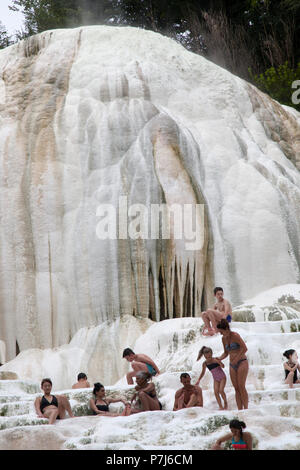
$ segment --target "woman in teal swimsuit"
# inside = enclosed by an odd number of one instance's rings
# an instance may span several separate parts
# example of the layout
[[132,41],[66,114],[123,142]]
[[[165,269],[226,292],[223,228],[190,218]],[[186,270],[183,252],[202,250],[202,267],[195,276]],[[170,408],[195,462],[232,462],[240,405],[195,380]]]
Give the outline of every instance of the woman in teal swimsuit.
[[246,426],[244,422],[237,420],[232,420],[229,424],[230,429],[231,433],[224,436],[218,439],[216,443],[212,448],[212,450],[222,450],[221,443],[231,440],[231,445],[234,450],[252,450],[252,435],[248,432],[243,432],[243,430]]
[[224,359],[229,355],[230,361],[230,377],[235,390],[235,396],[238,410],[248,409],[248,394],[245,386],[249,368],[247,357],[245,355],[247,348],[245,343],[238,333],[231,331],[228,321],[223,318],[217,326],[217,327],[222,336],[222,341],[224,349],[224,353],[218,359],[222,361]]

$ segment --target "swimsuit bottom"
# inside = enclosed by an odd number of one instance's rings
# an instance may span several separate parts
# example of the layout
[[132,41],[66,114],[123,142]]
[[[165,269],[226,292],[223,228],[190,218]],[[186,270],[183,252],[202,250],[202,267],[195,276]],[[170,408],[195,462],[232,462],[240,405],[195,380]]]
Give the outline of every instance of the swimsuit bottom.
[[[145,392],[146,394],[152,398],[156,398],[156,394],[154,397],[150,392]],[[162,405],[160,401],[158,399],[159,407],[160,405],[160,410],[162,410]]]
[[[61,419],[59,415],[55,418],[57,419]],[[47,418],[45,419],[50,419],[48,418]],[[44,413],[43,412],[43,414],[44,414]]]
[[238,370],[240,363],[247,360],[246,358],[240,360],[236,363],[238,364],[234,364],[230,363],[230,366],[236,371]]
[[146,364],[146,365],[150,374],[153,376],[155,376],[157,373],[155,369],[154,370],[153,366],[147,363]]

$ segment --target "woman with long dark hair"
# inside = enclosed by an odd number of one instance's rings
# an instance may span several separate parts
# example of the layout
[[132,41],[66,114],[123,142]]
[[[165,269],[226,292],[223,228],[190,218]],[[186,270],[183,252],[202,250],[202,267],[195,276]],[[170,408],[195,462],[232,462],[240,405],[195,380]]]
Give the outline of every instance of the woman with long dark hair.
[[[130,413],[130,404],[125,401],[124,399],[120,398],[116,398],[114,399],[110,398],[106,398],[105,393],[105,389],[103,385],[99,382],[94,384],[93,394],[95,398],[90,398],[90,407],[94,415],[115,417],[118,416],[128,416]],[[109,405],[112,403],[116,403],[121,401],[125,407],[122,413],[113,413],[109,411]]]
[[248,432],[243,432],[243,430],[246,426],[244,422],[243,422],[236,419],[229,422],[229,427],[231,432],[218,439],[216,443],[212,448],[212,450],[223,450],[221,444],[227,441],[231,441],[231,445],[234,450],[252,450],[252,435]]
[[217,327],[222,336],[222,341],[224,349],[222,356],[218,358],[221,361],[229,355],[230,361],[230,376],[235,392],[236,403],[239,410],[244,409],[248,409],[248,394],[245,386],[249,368],[248,360],[245,354],[247,350],[247,346],[239,334],[230,330],[229,324],[227,320],[223,319],[218,323]]
[[283,356],[287,358],[287,360],[284,364],[285,378],[285,384],[289,384],[289,388],[293,388],[293,384],[297,383],[299,385],[300,381],[298,377],[297,372],[300,371],[300,365],[299,365],[297,352],[293,349],[289,349],[289,350],[284,351]]

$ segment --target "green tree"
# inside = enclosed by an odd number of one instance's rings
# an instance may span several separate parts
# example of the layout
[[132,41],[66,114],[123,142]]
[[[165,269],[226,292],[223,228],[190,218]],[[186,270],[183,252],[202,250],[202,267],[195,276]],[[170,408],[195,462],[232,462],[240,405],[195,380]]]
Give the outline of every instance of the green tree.
[[47,30],[68,27],[73,24],[78,24],[81,16],[81,13],[76,0],[13,0],[13,5],[9,7],[12,11],[22,11],[25,19],[25,28],[23,32],[19,32],[19,37],[29,36]]
[[0,49],[2,49],[10,45],[12,42],[9,36],[8,35],[7,31],[5,27],[0,20]]
[[263,73],[254,75],[250,74],[253,81],[256,86],[276,100],[283,104],[293,107],[299,111],[300,111],[300,105],[292,102],[292,95],[295,90],[292,87],[293,82],[300,79],[300,61],[298,64],[297,68],[293,69],[289,67],[287,60],[285,63],[276,68],[272,67],[268,69]]

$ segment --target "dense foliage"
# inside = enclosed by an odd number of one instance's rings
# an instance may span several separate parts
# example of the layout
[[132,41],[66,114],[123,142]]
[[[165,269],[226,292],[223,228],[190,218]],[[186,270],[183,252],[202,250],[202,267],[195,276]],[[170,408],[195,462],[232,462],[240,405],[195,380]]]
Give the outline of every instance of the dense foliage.
[[[18,37],[22,38],[49,29],[71,27],[90,24],[130,25],[153,30],[172,37],[183,44],[187,49],[205,56],[243,78],[250,80],[277,99],[282,99],[286,102],[290,92],[290,77],[295,75],[300,80],[297,65],[300,61],[300,0],[215,0],[12,0],[12,9],[22,11],[25,19],[24,30],[19,32]],[[273,86],[266,85],[272,80]]]

